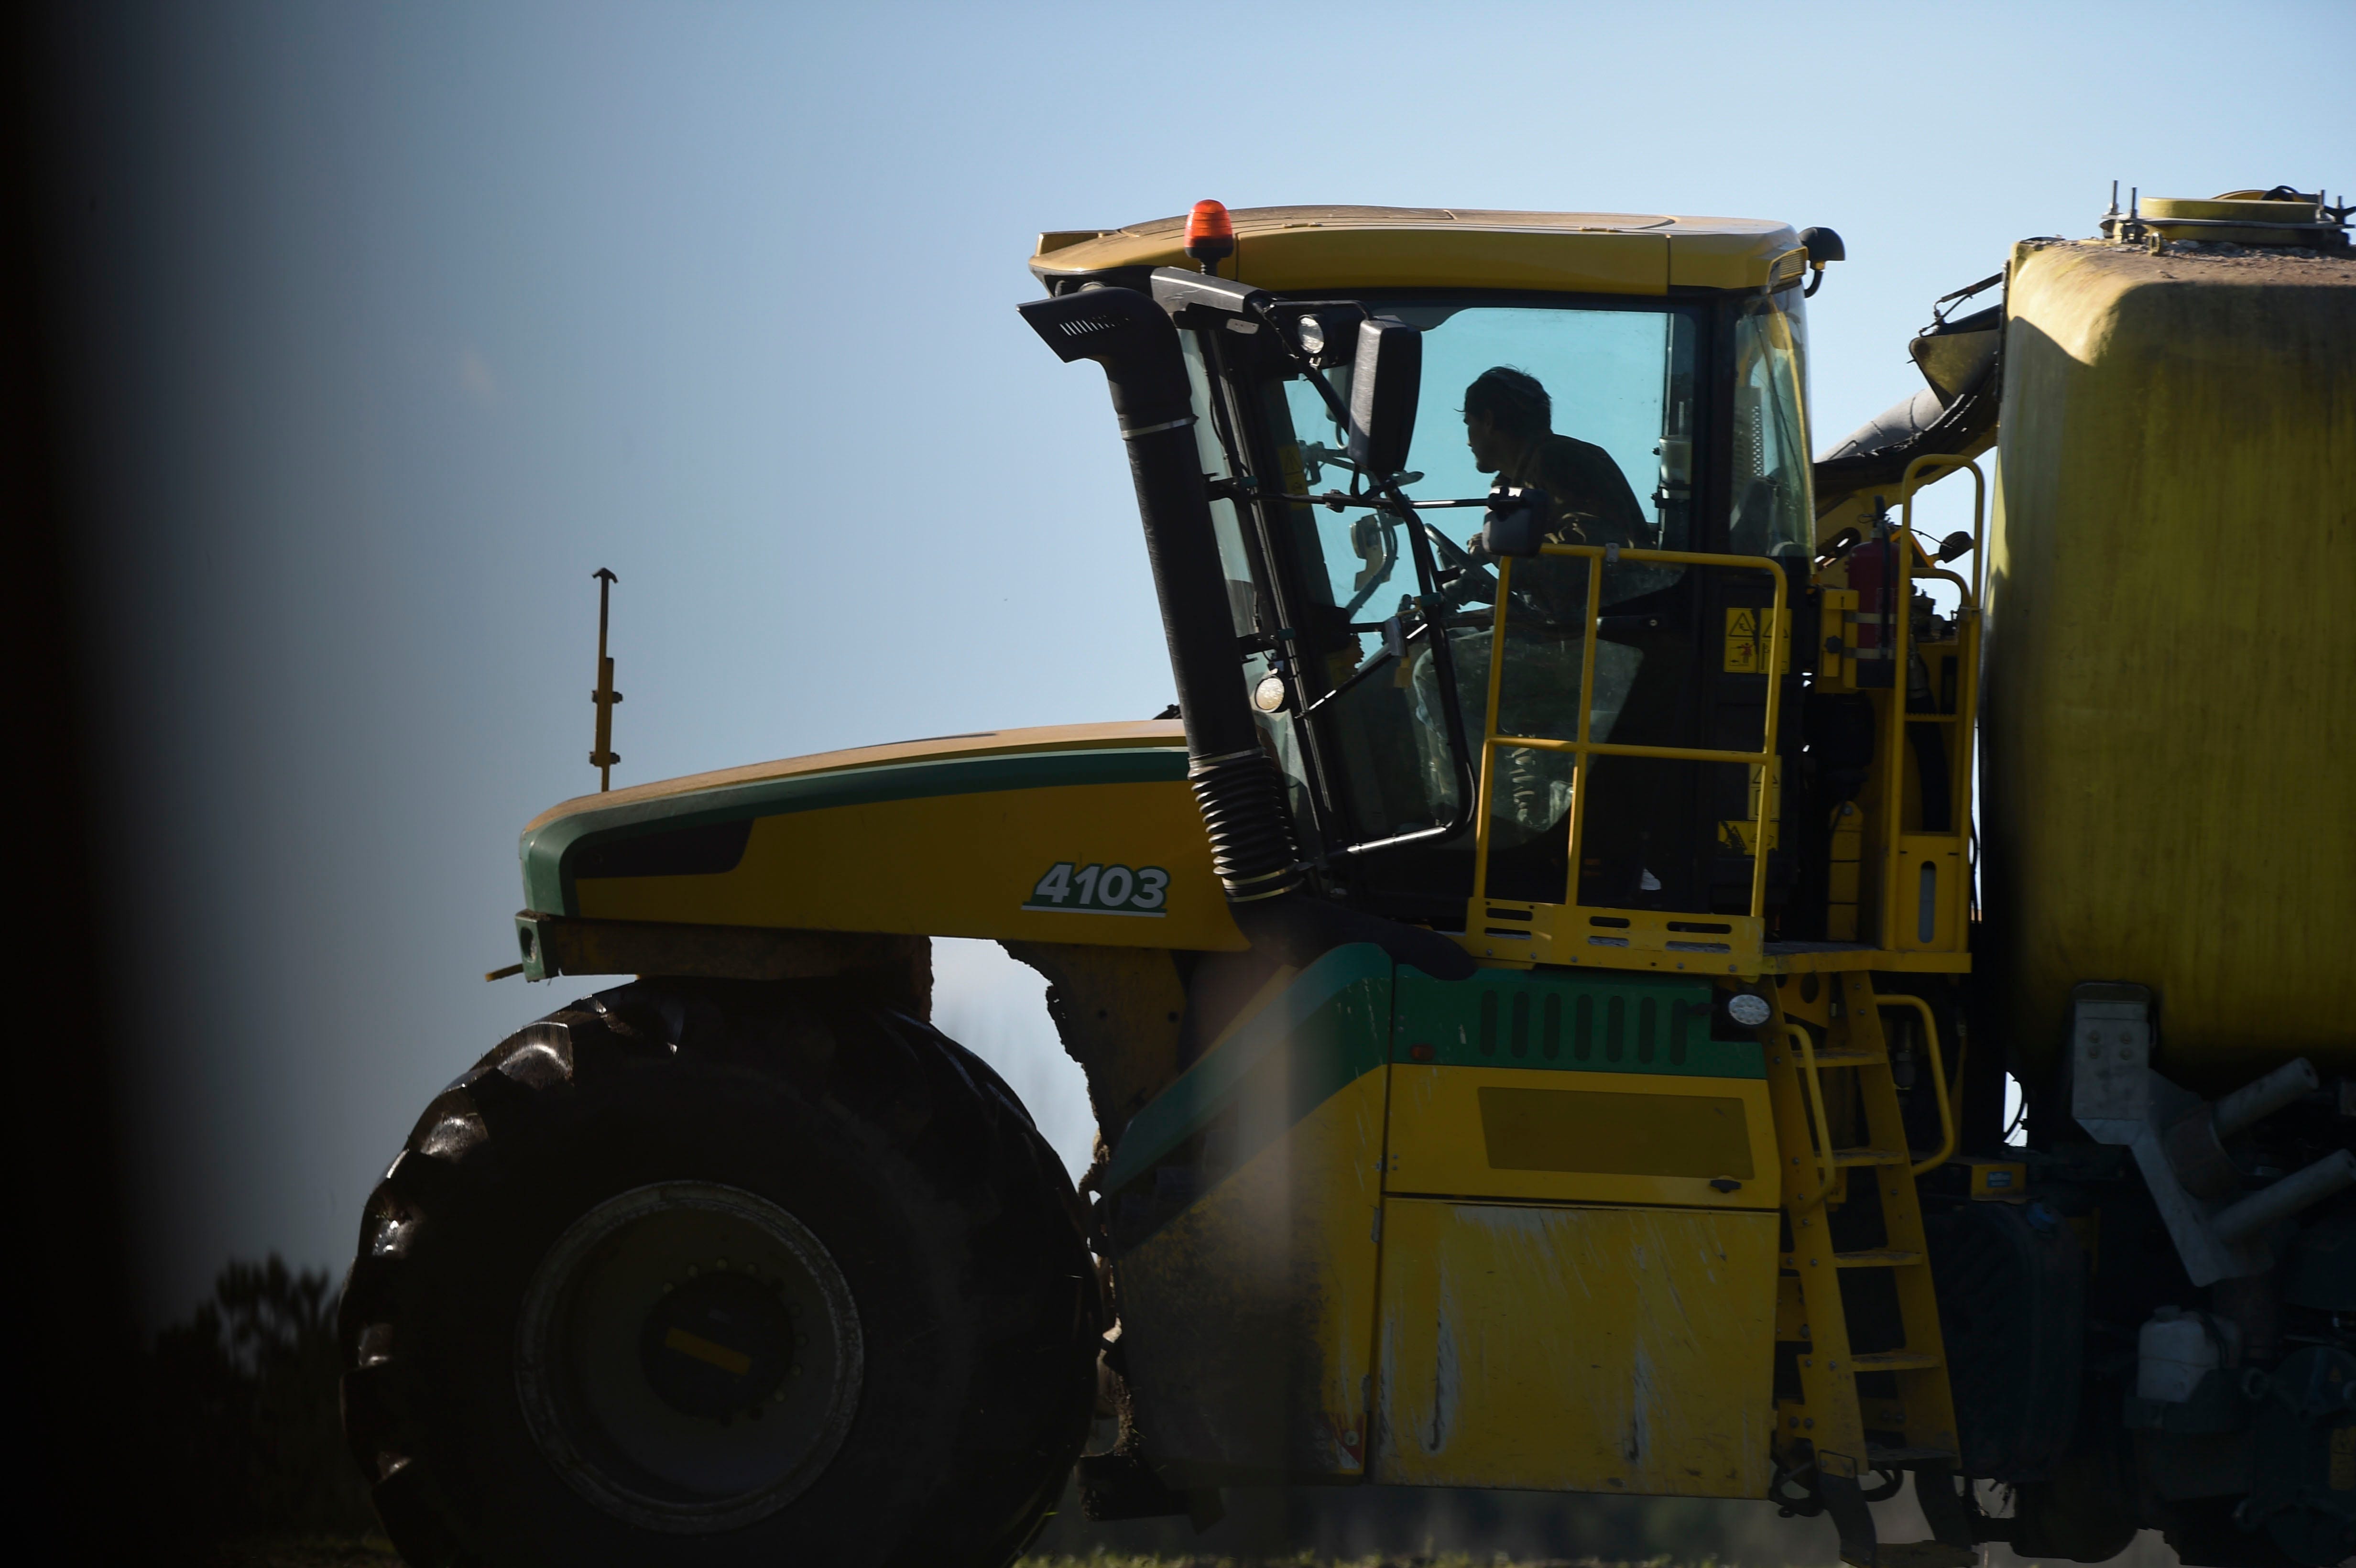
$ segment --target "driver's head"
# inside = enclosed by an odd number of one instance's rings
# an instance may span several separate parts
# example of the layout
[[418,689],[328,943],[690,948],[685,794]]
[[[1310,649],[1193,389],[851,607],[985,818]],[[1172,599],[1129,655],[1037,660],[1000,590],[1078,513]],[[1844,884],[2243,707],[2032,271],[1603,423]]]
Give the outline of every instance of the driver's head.
[[1512,454],[1551,432],[1551,400],[1539,380],[1521,370],[1501,366],[1487,369],[1467,388],[1462,407],[1468,443],[1478,472],[1497,473]]

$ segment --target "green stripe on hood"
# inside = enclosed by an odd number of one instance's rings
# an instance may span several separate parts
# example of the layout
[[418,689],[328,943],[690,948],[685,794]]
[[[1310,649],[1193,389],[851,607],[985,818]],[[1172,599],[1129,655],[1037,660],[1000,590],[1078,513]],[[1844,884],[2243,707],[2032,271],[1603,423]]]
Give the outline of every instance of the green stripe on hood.
[[519,845],[527,908],[545,914],[578,914],[571,861],[585,845],[722,823],[863,804],[1074,785],[1183,782],[1187,758],[1183,748],[1134,746],[1116,749],[1032,752],[873,765],[760,780],[605,807],[593,806],[550,822],[524,835]]

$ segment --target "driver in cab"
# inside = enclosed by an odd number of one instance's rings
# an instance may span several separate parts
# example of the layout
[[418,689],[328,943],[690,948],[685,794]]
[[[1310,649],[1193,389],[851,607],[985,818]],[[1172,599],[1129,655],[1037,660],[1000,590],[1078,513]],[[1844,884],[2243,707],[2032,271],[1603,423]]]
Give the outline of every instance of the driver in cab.
[[[1483,372],[1466,389],[1462,409],[1468,443],[1478,471],[1494,475],[1493,500],[1514,489],[1536,488],[1547,498],[1539,522],[1543,543],[1652,549],[1655,538],[1621,467],[1603,447],[1553,431],[1551,398],[1536,377],[1500,366]],[[1569,739],[1580,731],[1581,630],[1588,601],[1589,560],[1543,558],[1516,563],[1512,579],[1516,606],[1498,642],[1508,673],[1498,693],[1500,731]],[[1645,882],[1659,889],[1643,865],[1649,803],[1673,798],[1651,765],[1610,756],[1595,761],[1579,898],[1633,902]],[[1598,681],[1617,681],[1622,694],[1610,716],[1597,720],[1595,738],[1657,745],[1678,738],[1659,729],[1683,670],[1676,649],[1655,635],[1623,634],[1599,640]],[[1549,752],[1508,747],[1496,792],[1514,836],[1568,850],[1557,835],[1572,794],[1571,758]],[[1604,568],[1601,603],[1609,604],[1660,587],[1675,576],[1634,562]],[[1566,865],[1540,856],[1523,870],[1532,890],[1560,890]],[[1479,712],[1485,702],[1486,660],[1459,656],[1483,688],[1463,695],[1467,711]],[[1477,536],[1468,552],[1477,563],[1492,559]]]
[[1462,411],[1468,442],[1477,471],[1496,475],[1493,496],[1511,487],[1537,487],[1549,497],[1545,542],[1644,548],[1650,544],[1650,534],[1635,495],[1615,461],[1602,447],[1552,431],[1551,396],[1536,378],[1509,367],[1488,368],[1467,388]]

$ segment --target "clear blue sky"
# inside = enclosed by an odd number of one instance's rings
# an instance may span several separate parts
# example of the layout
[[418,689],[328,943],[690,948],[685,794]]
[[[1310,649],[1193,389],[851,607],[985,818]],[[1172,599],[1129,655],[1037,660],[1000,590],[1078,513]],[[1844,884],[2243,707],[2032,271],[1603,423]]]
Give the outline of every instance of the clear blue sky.
[[[517,828],[541,806],[589,787],[594,568],[617,571],[618,783],[912,734],[1154,713],[1172,695],[1128,483],[1098,376],[1060,367],[1016,320],[1034,232],[1150,219],[1212,195],[1236,206],[1317,201],[1732,214],[1837,227],[1849,250],[1813,306],[1819,447],[1918,386],[1901,348],[1933,297],[1997,268],[2017,237],[2090,232],[2114,177],[2164,195],[2356,178],[2356,138],[2331,69],[2356,48],[2356,6],[2335,5],[1280,5],[1178,6],[486,5],[138,6],[84,16],[74,64],[94,94],[70,138],[85,171],[65,224],[93,307],[71,323],[97,437],[76,459],[110,509],[94,538],[113,686],[111,840],[122,984],[139,1023],[133,1182],[150,1313],[182,1311],[231,1253],[343,1266],[368,1186],[428,1097],[504,1032],[572,994],[478,977],[509,956]],[[942,1021],[1004,1065],[1071,1156],[1085,1149],[1082,1104],[1026,976],[988,948],[942,953]]]

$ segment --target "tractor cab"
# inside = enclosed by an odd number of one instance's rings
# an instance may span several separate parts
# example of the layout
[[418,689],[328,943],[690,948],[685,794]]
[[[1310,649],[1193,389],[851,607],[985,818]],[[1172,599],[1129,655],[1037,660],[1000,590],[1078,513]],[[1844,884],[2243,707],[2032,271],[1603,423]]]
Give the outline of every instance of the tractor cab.
[[1047,235],[1033,268],[1057,294],[1104,285],[1149,289],[1179,330],[1239,666],[1267,748],[1280,764],[1303,857],[1324,891],[1388,917],[1462,933],[1478,956],[1753,974],[1762,941],[1827,935],[1824,878],[1798,876],[1799,680],[1815,645],[1804,292],[1810,252],[1781,225],[1639,217],[1285,208],[1228,214],[1226,251],[1170,222],[1087,237]]

